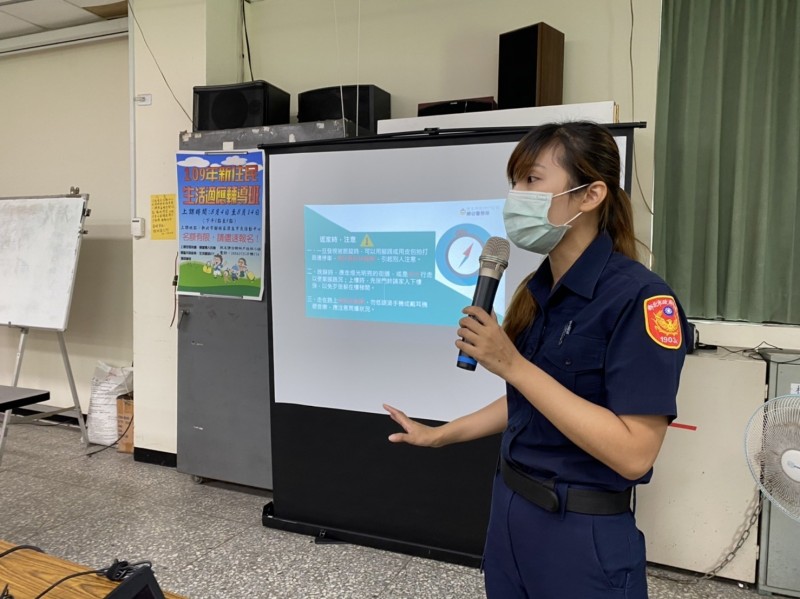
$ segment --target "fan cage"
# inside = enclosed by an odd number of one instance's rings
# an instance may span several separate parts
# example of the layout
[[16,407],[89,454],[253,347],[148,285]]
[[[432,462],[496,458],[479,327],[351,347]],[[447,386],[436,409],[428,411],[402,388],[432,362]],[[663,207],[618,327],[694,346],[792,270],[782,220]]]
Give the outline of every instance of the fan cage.
[[[749,469],[755,481],[764,495],[776,506],[793,519],[800,521],[800,482],[793,480],[784,471],[782,461],[787,451],[800,452],[800,395],[785,395],[767,401],[754,412],[746,426],[744,447]],[[800,468],[800,463],[790,466]]]

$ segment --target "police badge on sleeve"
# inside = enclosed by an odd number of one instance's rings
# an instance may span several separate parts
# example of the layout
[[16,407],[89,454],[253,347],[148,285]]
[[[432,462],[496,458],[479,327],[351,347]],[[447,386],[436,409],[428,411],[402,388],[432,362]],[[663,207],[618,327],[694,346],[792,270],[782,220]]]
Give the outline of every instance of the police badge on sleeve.
[[647,299],[643,302],[645,321],[645,327],[648,334],[658,345],[668,349],[679,349],[682,341],[681,325],[676,302],[672,296],[664,295],[657,295]]

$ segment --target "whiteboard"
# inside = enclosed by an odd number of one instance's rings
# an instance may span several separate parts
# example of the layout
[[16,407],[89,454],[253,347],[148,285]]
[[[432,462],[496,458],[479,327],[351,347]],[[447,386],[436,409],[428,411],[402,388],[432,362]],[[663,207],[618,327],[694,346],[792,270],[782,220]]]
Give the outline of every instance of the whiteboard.
[[88,198],[86,194],[77,196],[60,196],[0,198],[0,280],[0,324],[19,327],[66,330]]

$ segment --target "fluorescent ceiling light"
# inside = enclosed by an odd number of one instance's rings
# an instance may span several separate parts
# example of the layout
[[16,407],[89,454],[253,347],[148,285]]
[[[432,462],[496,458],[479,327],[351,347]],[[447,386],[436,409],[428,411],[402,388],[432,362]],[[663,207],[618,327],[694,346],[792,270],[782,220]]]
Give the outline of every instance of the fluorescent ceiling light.
[[127,35],[128,29],[128,18],[119,18],[111,20],[95,22],[82,25],[15,37],[0,41],[0,57],[9,54],[49,48],[54,46],[74,44],[100,38],[111,38]]

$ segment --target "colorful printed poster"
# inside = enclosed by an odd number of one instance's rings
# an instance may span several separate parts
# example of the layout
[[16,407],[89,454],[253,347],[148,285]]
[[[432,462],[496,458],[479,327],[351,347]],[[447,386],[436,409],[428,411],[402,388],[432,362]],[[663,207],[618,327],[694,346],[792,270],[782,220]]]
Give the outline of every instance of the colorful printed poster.
[[264,262],[263,258],[265,213],[264,208],[264,152],[260,150],[235,152],[181,152],[177,153],[179,266],[178,293],[186,295],[207,295],[260,300],[263,295]]

